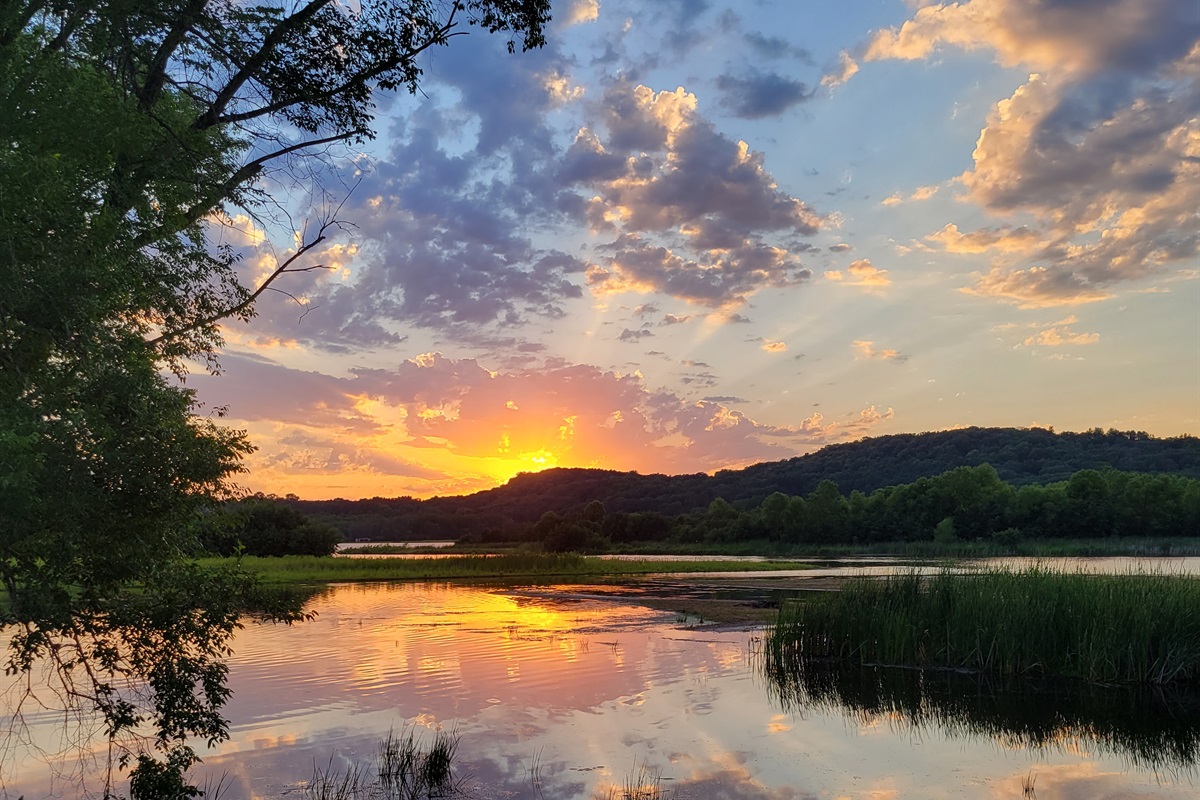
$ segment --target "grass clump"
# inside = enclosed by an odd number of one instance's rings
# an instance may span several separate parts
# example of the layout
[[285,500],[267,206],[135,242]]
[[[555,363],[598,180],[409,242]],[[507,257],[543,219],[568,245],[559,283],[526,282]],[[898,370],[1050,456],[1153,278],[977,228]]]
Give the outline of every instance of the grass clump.
[[451,798],[461,794],[452,772],[452,764],[459,742],[457,735],[438,730],[430,747],[424,748],[412,728],[398,735],[391,731],[381,742],[374,776],[356,764],[343,771],[316,769],[312,780],[303,789],[304,800],[431,800],[435,798]]
[[652,768],[644,761],[640,766],[635,762],[634,769],[626,776],[621,786],[609,786],[607,792],[602,795],[597,795],[597,800],[668,800],[668,796],[662,787],[661,771],[657,768]]
[[1035,567],[1024,570],[994,570],[973,574],[898,575],[879,580],[860,578],[849,582],[841,592],[825,593],[784,607],[767,643],[767,657],[779,663],[831,659],[851,663],[964,669],[1015,675],[1061,676],[1106,683],[1200,683],[1200,578],[1163,574],[1103,575],[1061,572]]

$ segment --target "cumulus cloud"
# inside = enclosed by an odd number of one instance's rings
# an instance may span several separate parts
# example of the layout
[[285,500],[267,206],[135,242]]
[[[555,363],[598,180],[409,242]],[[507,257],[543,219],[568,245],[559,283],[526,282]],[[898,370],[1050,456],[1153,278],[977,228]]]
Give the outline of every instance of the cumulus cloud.
[[806,248],[794,240],[817,233],[825,221],[805,203],[781,191],[763,163],[762,155],[721,133],[697,111],[697,97],[684,89],[656,92],[645,86],[620,83],[608,89],[601,104],[604,133],[583,128],[561,162],[560,179],[593,194],[581,214],[595,232],[616,232],[618,237],[603,249],[609,257],[588,269],[587,282],[598,295],[618,292],[663,293],[699,305],[722,309],[743,304],[749,295],[764,288],[788,286],[807,280],[811,273],[801,266],[798,254]]
[[722,74],[716,80],[717,87],[721,93],[721,104],[734,116],[749,119],[758,119],[777,115],[811,98],[812,93],[806,84],[776,73],[751,70],[744,75]]
[[573,0],[567,9],[565,17],[565,24],[569,26],[585,23],[595,22],[599,18],[600,4],[599,0]]
[[1041,234],[1027,226],[1001,226],[962,233],[954,223],[948,223],[942,229],[925,237],[926,241],[931,241],[943,248],[946,252],[974,254],[992,251],[1003,253],[1024,253],[1035,252],[1045,243]]
[[764,338],[760,338],[756,340],[760,345],[761,349],[769,353],[780,353],[787,351],[787,344],[782,341],[772,340]]
[[824,275],[827,280],[840,283],[844,285],[868,288],[882,288],[890,285],[891,281],[888,270],[881,270],[877,268],[867,259],[860,259],[851,263],[844,272],[837,270],[826,271]]
[[862,358],[871,359],[891,360],[899,363],[907,360],[908,356],[901,353],[894,349],[877,349],[874,342],[870,340],[856,340],[851,343]]
[[921,6],[901,27],[879,31],[868,41],[864,61],[888,59],[918,60],[927,58],[941,48],[990,49],[1004,66],[1026,65],[1041,70],[1057,69],[1074,74],[1090,74],[1110,68],[1149,69],[1185,55],[1195,41],[1196,15],[1192,0],[1096,0],[1084,4],[1074,0],[969,0],[965,2]]
[[1200,208],[1193,188],[1200,183],[1200,120],[1194,112],[1200,101],[1200,22],[1193,0],[1098,0],[1094,4],[1063,0],[974,0],[958,3],[921,6],[903,26],[877,32],[865,48],[864,60],[929,58],[944,48],[990,51],[1002,65],[1027,67],[1032,73],[1026,83],[996,104],[976,144],[973,166],[958,178],[967,199],[993,214],[1016,222],[964,233],[951,224],[927,238],[951,252],[996,254],[1026,259],[1024,264],[999,261],[967,291],[1029,306],[1062,305],[1097,301],[1113,296],[1118,286],[1161,274],[1168,265],[1200,257]]
[[1080,305],[1110,299],[1114,294],[1091,285],[1084,279],[1069,272],[1050,270],[1037,266],[1026,269],[1011,270],[997,267],[978,277],[974,286],[964,287],[961,292],[1002,299],[1016,304],[1024,309]]
[[839,55],[837,64],[822,76],[820,83],[827,88],[834,89],[846,83],[859,71],[859,65],[848,52],[842,51]]

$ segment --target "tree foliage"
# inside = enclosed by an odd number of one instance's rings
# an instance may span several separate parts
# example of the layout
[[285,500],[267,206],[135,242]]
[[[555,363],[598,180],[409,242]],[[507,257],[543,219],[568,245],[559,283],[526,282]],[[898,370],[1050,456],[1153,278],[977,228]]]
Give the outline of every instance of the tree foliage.
[[[140,797],[194,796],[180,775],[196,758],[188,739],[220,740],[227,734],[223,656],[242,611],[263,601],[237,571],[204,571],[190,561],[203,512],[237,492],[233,481],[250,446],[243,435],[200,415],[193,393],[163,370],[182,376],[197,361],[216,371],[222,320],[252,317],[254,300],[286,273],[319,267],[306,260],[333,222],[326,219],[259,285],[242,285],[233,253],[208,241],[212,220],[238,209],[257,216],[269,200],[261,183],[266,173],[318,155],[331,144],[370,137],[375,90],[418,87],[421,53],[449,42],[472,25],[509,37],[509,50],[540,46],[548,16],[547,0],[366,0],[362,3],[190,0],[143,3],[124,0],[15,0],[0,4],[0,384],[0,625],[13,633],[6,663],[9,673],[26,673],[38,662],[53,663],[60,699],[96,708],[115,743],[148,726],[155,746],[149,751],[130,739],[119,763],[133,767],[130,791]],[[289,620],[297,610],[278,607],[272,613]],[[134,687],[149,687],[142,703]]]

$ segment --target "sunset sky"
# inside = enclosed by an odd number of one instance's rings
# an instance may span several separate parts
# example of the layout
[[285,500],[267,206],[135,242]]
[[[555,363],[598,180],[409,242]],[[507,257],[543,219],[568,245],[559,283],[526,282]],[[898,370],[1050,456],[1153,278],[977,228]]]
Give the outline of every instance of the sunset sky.
[[218,407],[259,446],[242,481],[246,488],[310,498],[458,494],[495,486],[520,472],[567,465],[672,473],[706,472],[784,458],[865,436],[977,425],[1139,429],[1163,436],[1200,433],[1200,7],[1195,0],[971,0],[943,5],[907,0],[843,0],[827,3],[696,0],[557,1],[544,50],[509,56],[502,40],[476,31],[423,58],[423,94],[379,97],[376,140],[332,155],[323,198],[290,177],[267,187],[281,203],[272,220],[237,216],[214,228],[214,238],[241,250],[249,282],[295,248],[293,233],[331,213],[347,223],[310,260],[334,268],[291,275],[261,302],[256,320],[229,325],[221,376],[191,375],[207,413]]

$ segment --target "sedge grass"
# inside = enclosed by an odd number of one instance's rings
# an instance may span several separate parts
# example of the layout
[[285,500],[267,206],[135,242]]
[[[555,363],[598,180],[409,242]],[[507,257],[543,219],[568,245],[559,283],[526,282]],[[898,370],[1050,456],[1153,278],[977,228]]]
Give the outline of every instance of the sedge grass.
[[910,573],[876,580],[861,578],[850,581],[840,592],[828,593],[784,607],[767,643],[768,657],[782,663],[792,660],[832,659],[851,663],[965,669],[1004,674],[1072,677],[1100,683],[1200,683],[1200,578],[1164,574],[1104,575],[1064,572],[1035,567],[1023,570],[994,570],[973,574],[939,573],[928,577]]
[[[712,561],[613,560],[566,554],[514,553],[499,555],[471,555],[431,558],[318,557],[314,556],[242,557],[240,563],[243,569],[256,575],[265,584],[310,583],[356,581],[428,580],[521,578],[587,578],[672,573],[689,573],[802,569],[808,565],[799,562],[781,561],[748,562]],[[214,564],[225,560],[211,559]]]

